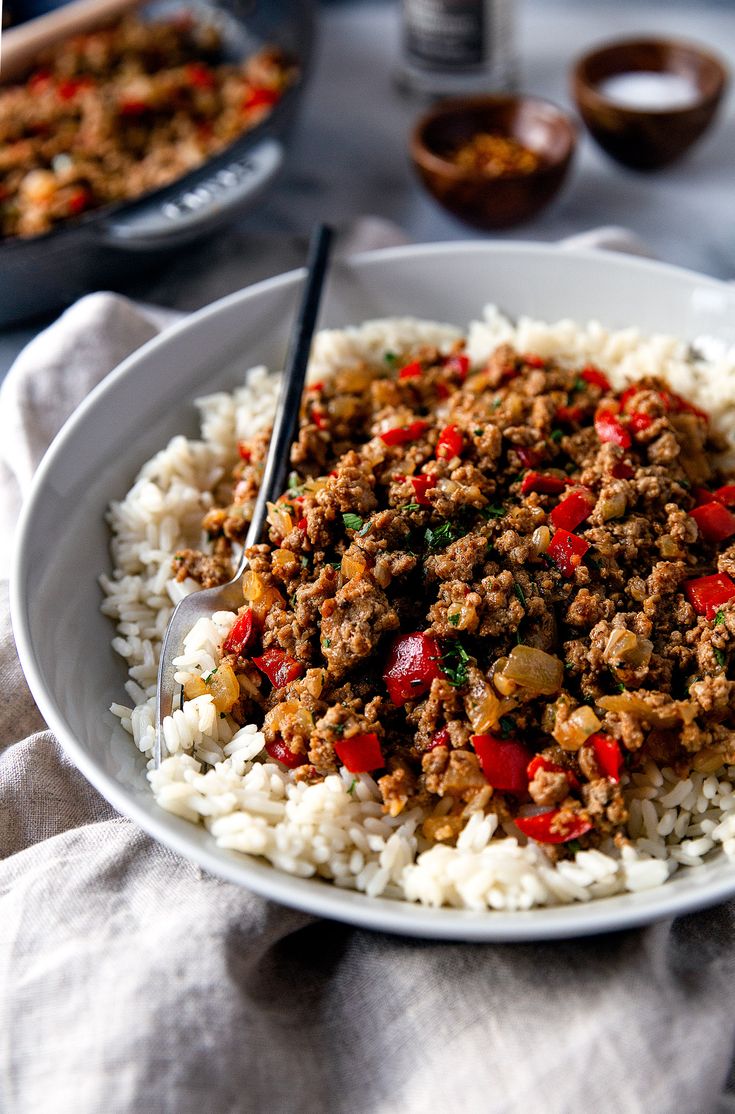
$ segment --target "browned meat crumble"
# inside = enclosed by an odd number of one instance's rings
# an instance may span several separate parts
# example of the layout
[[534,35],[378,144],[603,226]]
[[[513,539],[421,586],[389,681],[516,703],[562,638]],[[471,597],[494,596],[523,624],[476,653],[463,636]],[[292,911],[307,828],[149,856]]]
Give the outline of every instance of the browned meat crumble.
[[[372,771],[391,815],[417,803],[429,810],[447,798],[447,813],[424,822],[426,838],[452,842],[473,810],[493,811],[510,831],[512,821],[555,853],[610,838],[621,841],[627,817],[620,777],[651,759],[680,771],[709,771],[735,759],[735,680],[731,679],[735,616],[735,518],[727,507],[733,493],[715,463],[722,444],[704,415],[657,380],[645,379],[617,394],[597,367],[571,368],[501,346],[484,367],[471,369],[460,343],[449,355],[423,348],[402,366],[388,352],[381,367],[351,368],[306,390],[289,488],[269,511],[268,541],[251,549],[244,604],[214,682],[220,709],[263,725],[269,754],[312,782],[339,768]],[[176,568],[208,585],[229,575],[228,549],[244,536],[257,491],[268,434],[243,442],[227,500],[205,517],[216,555],[179,554]]]

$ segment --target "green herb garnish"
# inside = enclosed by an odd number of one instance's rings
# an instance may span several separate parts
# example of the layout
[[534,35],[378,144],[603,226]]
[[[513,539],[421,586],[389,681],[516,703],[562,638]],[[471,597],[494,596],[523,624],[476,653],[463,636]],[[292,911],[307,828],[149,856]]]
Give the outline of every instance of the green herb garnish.
[[308,568],[309,566],[309,559],[306,555],[302,555],[301,558],[301,564],[302,568]]
[[459,613],[452,613],[447,616],[449,622],[453,627],[457,627],[459,622],[460,617]]
[[574,839],[566,842],[565,846],[574,854],[575,854],[583,849],[579,840]]
[[300,482],[299,477],[297,472],[291,471],[288,478],[288,489],[292,491],[298,490],[300,486]]
[[716,613],[714,623],[715,626],[719,626],[725,623],[725,616],[723,610],[718,610]]
[[527,604],[525,594],[521,585],[516,581],[514,584],[514,591],[517,597],[524,608],[526,608]]
[[507,738],[515,732],[516,726],[514,720],[509,716],[500,716],[499,723],[501,730],[501,738]]
[[383,360],[389,367],[394,368],[397,364],[399,359],[396,353],[390,351],[384,352]]
[[420,504],[413,502],[415,503],[410,503],[403,505],[400,509],[404,511],[413,511],[420,510]]
[[577,377],[574,382],[573,389],[575,391],[579,391],[586,390],[587,385],[585,381],[579,377]]
[[498,397],[494,398],[492,404],[492,409],[497,410],[500,406],[502,402],[502,398],[498,396]]
[[441,666],[450,684],[454,687],[460,687],[466,683],[468,678],[467,664],[472,659],[458,639],[450,644],[444,652],[441,659]]
[[367,521],[358,532],[357,536],[360,537],[367,535],[370,530],[372,525],[370,521]]
[[559,443],[564,435],[562,429],[555,429],[551,431],[550,436],[551,440],[557,443]]
[[217,672],[217,667],[216,667],[201,678],[204,683],[208,684],[211,679]]
[[450,522],[445,522],[436,529],[427,526],[424,536],[427,546],[433,550],[444,548],[454,541],[459,535]]
[[617,692],[622,693],[626,691],[626,685],[622,682],[618,682],[615,687]]
[[722,649],[716,648],[714,652],[715,657],[719,665],[724,668],[727,662],[727,655]]
[[322,644],[327,648],[331,647],[331,640],[326,637],[322,639]]
[[478,437],[482,436],[484,432],[484,429],[480,428],[476,428],[474,431],[474,435]]
[[357,784],[357,778],[353,778],[352,782],[347,790],[348,794],[353,795]]
[[503,506],[495,505],[490,505],[481,509],[481,516],[487,520],[491,518],[500,518],[505,516],[506,510]]
[[345,528],[357,531],[363,527],[363,520],[361,516],[351,512],[341,514]]

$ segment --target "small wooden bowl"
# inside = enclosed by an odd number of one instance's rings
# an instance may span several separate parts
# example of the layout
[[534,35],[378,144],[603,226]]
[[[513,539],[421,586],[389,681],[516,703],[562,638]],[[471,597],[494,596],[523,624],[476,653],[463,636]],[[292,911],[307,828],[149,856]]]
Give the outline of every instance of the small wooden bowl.
[[[582,56],[574,66],[571,79],[573,95],[580,113],[592,136],[607,153],[621,163],[639,170],[658,169],[676,160],[703,134],[712,122],[728,82],[728,70],[716,57],[699,46],[683,42],[654,38],[619,41],[605,45]],[[673,74],[689,79],[696,91],[696,98],[688,106],[657,109],[630,107],[604,95],[598,87],[607,79],[620,74],[642,71]]]
[[[446,100],[430,110],[418,121],[410,140],[410,152],[413,163],[425,186],[440,204],[470,225],[484,230],[508,227],[529,219],[541,210],[558,192],[567,173],[576,144],[576,130],[571,120],[553,104],[536,98],[520,96],[476,96]],[[480,133],[491,133],[513,138],[538,157],[539,165],[533,171],[493,176],[460,167],[451,159],[451,153]]]

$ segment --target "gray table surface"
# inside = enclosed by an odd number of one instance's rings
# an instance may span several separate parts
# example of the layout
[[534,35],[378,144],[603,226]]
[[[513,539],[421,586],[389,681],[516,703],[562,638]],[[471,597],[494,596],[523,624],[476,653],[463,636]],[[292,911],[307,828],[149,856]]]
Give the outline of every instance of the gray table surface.
[[[398,223],[413,241],[433,241],[471,238],[479,235],[442,211],[417,183],[407,159],[407,137],[420,107],[399,93],[394,82],[399,48],[398,3],[354,1],[322,8],[320,39],[311,83],[285,174],[258,209],[240,220],[227,234],[173,261],[162,276],[142,277],[127,289],[138,298],[186,309],[195,308],[215,296],[300,262],[299,242],[317,219],[343,224],[362,214],[375,214]],[[647,176],[628,171],[608,160],[583,133],[571,179],[557,201],[534,221],[500,235],[504,239],[551,241],[601,225],[621,224],[638,233],[659,258],[724,278],[735,278],[735,222],[732,209],[735,179],[735,113],[731,94],[716,126],[684,160],[667,170]],[[571,108],[567,76],[572,59],[593,43],[626,34],[655,33],[691,38],[713,46],[735,71],[735,5],[624,0],[527,0],[519,8],[520,87]],[[24,343],[39,330],[39,325],[0,332],[0,379]]]

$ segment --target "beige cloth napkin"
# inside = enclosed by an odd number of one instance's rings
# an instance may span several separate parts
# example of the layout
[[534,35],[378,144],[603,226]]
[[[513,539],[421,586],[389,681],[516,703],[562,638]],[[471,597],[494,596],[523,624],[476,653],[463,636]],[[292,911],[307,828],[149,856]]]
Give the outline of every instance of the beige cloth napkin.
[[[437,1111],[497,1114],[711,1114],[731,1109],[723,1091],[732,1053],[735,903],[642,930],[555,944],[501,945],[434,944],[365,932],[290,911],[204,874],[115,813],[67,760],[36,710],[17,663],[3,598],[0,617],[0,1111],[15,1114],[226,1114],[242,1111],[371,1114]],[[0,440],[3,537],[12,530],[13,516],[45,445],[73,407],[122,357],[158,330],[162,316],[115,295],[97,294],[78,302],[21,355],[0,396]]]

